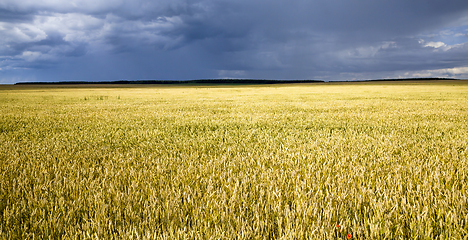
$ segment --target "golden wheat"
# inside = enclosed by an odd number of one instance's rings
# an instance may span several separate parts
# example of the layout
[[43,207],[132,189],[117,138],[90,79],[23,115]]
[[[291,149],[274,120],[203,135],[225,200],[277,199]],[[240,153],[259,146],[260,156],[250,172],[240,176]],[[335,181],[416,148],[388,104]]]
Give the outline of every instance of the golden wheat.
[[468,121],[468,81],[442,81],[438,82],[269,85],[265,86],[112,86],[28,87],[0,86],[0,237],[4,239],[99,239],[345,239],[349,233],[355,239],[465,239],[468,235]]

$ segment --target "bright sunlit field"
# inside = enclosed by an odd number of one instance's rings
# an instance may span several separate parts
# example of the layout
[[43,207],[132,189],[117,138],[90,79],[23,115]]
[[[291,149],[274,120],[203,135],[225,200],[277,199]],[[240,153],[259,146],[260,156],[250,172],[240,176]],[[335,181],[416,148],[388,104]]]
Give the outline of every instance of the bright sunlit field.
[[333,83],[259,85],[210,85],[188,86],[147,85],[31,86],[0,86],[0,238],[5,239],[241,239],[438,239],[462,239],[468,237],[468,81]]

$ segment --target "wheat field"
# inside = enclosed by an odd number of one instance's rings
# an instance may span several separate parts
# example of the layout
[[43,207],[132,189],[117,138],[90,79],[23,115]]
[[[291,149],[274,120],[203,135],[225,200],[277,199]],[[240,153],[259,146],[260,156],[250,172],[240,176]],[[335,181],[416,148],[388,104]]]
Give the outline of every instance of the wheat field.
[[156,85],[0,86],[0,239],[348,239],[468,239],[468,81],[415,81],[409,82],[325,83],[262,85]]

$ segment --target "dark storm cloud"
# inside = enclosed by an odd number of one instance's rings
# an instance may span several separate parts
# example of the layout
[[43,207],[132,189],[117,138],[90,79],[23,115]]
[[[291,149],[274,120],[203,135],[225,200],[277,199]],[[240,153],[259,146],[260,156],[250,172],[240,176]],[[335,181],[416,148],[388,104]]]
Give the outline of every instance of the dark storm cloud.
[[32,21],[33,17],[33,14],[30,12],[17,12],[5,9],[0,9],[0,22],[23,22]]
[[[224,1],[220,0],[164,0],[160,1],[90,0],[61,1],[53,0],[27,0],[21,1],[5,0],[0,3],[0,67],[0,80],[17,79],[14,75],[34,74],[35,79],[52,80],[68,79],[175,78],[249,77],[254,78],[319,78],[326,79],[361,78],[435,75],[468,76],[467,64],[468,1],[454,0],[447,1],[361,0],[348,1],[338,0],[305,1],[251,0]],[[86,64],[95,59],[106,63]],[[72,71],[70,65],[82,70]]]

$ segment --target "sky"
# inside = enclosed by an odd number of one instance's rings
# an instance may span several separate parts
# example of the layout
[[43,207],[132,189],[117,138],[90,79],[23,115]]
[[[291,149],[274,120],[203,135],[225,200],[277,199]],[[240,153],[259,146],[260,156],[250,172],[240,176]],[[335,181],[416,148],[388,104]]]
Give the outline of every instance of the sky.
[[399,78],[420,78],[431,77],[468,78],[468,0],[241,0],[0,0],[0,83],[7,84],[19,82],[85,80],[130,80],[149,79],[172,80],[219,78],[282,79],[348,80]]

